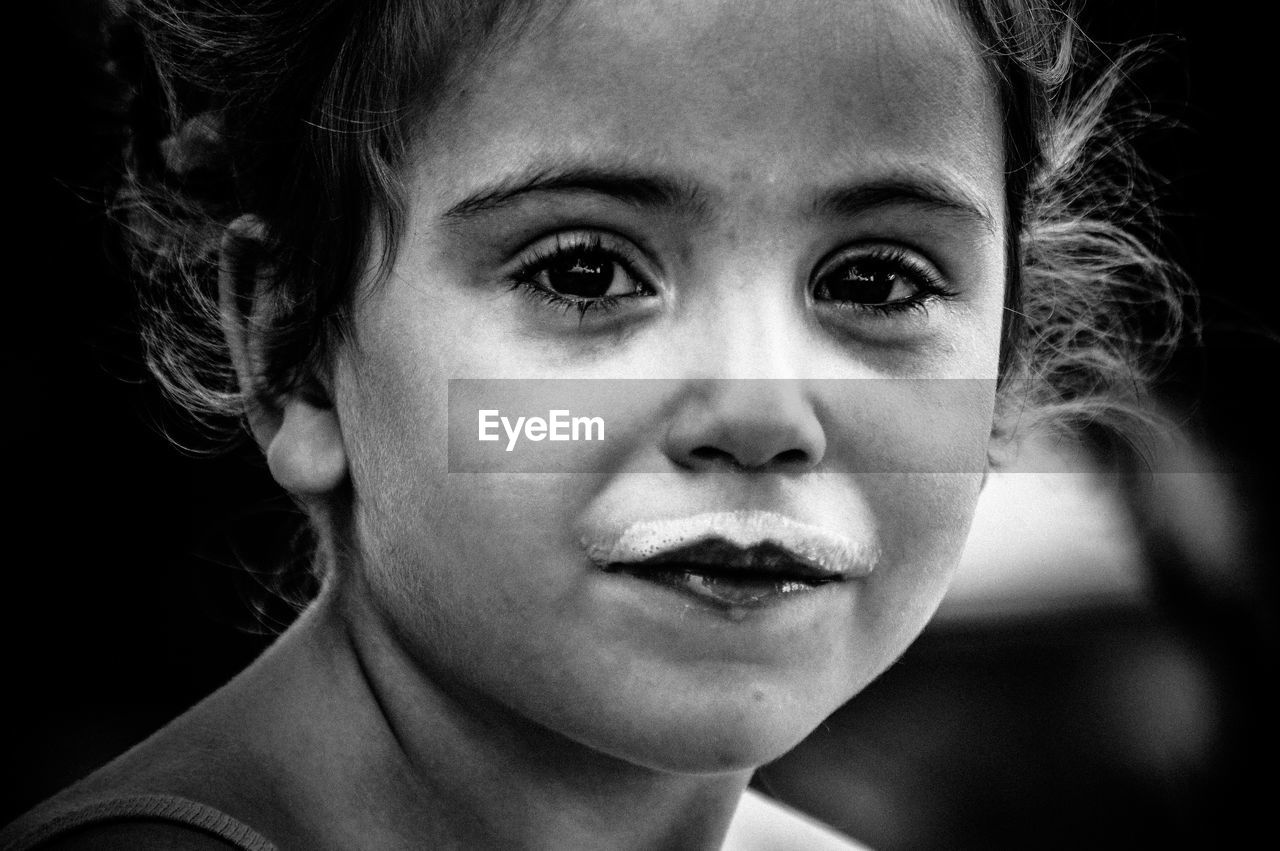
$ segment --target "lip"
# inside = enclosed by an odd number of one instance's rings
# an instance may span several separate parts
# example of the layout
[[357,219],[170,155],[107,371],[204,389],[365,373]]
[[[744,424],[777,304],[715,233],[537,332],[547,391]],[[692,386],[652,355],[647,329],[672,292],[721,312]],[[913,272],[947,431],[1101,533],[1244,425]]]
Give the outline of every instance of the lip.
[[760,511],[706,512],[687,517],[637,521],[612,534],[583,536],[582,543],[590,559],[605,572],[626,574],[680,591],[718,607],[731,609],[754,607],[815,592],[833,584],[868,576],[879,557],[879,548],[774,512]]

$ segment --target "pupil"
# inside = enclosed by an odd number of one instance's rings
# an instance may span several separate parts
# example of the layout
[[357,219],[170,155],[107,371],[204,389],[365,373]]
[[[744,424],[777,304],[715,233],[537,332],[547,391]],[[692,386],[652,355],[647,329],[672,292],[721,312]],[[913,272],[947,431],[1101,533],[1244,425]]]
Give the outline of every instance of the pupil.
[[832,299],[857,303],[874,304],[887,302],[892,294],[897,277],[892,273],[879,270],[865,271],[855,267],[850,269],[844,274],[828,285],[828,292]]
[[548,269],[548,285],[554,290],[562,294],[586,298],[598,298],[606,294],[612,282],[612,262],[606,259],[594,258],[579,253],[566,263],[558,264]]

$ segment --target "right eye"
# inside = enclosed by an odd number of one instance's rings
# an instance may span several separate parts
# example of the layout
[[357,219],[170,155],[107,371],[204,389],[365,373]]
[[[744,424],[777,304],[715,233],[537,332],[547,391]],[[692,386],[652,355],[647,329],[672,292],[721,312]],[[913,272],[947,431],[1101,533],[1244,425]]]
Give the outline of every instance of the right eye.
[[513,287],[521,289],[534,298],[565,311],[576,309],[583,318],[588,311],[613,309],[625,300],[655,296],[656,291],[635,272],[633,260],[619,247],[606,243],[601,234],[575,233],[556,235],[551,245],[534,248],[512,276]]
[[630,276],[619,260],[598,248],[585,247],[560,253],[543,261],[540,268],[529,275],[529,281],[557,294],[576,298],[593,299],[640,294],[643,290],[642,286]]

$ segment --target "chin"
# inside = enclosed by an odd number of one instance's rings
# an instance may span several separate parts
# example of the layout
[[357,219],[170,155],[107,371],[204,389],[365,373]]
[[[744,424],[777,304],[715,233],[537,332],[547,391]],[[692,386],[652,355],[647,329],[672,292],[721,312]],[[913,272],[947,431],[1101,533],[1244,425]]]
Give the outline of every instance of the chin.
[[593,729],[582,730],[580,738],[596,749],[614,757],[656,771],[683,774],[718,774],[748,772],[779,758],[796,746],[852,695],[843,689],[840,694],[793,690],[757,681],[733,687],[705,687],[693,692],[663,695],[655,689],[642,699],[621,700],[614,705],[632,710],[626,715],[597,716]]

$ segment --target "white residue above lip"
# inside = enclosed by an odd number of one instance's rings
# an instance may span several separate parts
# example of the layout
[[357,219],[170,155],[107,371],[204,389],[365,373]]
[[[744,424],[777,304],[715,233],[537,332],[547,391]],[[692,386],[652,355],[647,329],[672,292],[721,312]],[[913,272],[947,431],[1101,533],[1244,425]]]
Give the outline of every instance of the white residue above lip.
[[856,541],[823,528],[770,511],[741,510],[737,511],[702,513],[685,517],[635,521],[617,533],[604,535],[584,535],[581,541],[590,559],[598,564],[626,564],[644,561],[671,551],[709,540],[721,539],[742,548],[770,543],[790,551],[803,560],[828,572],[847,578],[865,576],[871,572],[879,558],[880,550],[875,544]]

